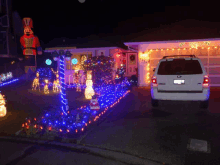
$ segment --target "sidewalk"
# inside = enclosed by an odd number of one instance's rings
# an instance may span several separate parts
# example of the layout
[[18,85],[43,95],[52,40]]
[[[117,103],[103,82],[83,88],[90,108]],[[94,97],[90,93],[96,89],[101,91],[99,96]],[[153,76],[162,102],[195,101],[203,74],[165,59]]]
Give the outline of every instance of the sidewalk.
[[4,137],[0,137],[0,146],[2,149],[0,152],[1,157],[0,158],[1,165],[10,165],[14,164],[19,165],[24,165],[29,164],[36,165],[40,164],[44,165],[53,164],[79,165],[83,164],[112,165],[123,165],[127,164],[138,165],[159,165],[159,163],[153,162],[145,159],[130,155],[126,154],[103,149],[90,147],[91,146],[73,144],[61,143],[57,142],[22,140],[23,139]]

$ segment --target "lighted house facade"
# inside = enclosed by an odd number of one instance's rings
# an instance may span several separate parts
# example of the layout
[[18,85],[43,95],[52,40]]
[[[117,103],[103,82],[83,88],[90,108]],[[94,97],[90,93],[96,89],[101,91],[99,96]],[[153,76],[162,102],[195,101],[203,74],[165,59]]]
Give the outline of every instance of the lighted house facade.
[[[136,50],[131,49],[127,49],[127,47],[113,46],[110,45],[112,44],[99,44],[102,46],[98,47],[98,42],[94,47],[94,42],[93,44],[82,46],[69,47],[64,45],[58,47],[50,47],[49,45],[47,49],[46,47],[44,52],[51,54],[55,51],[64,50],[69,50],[71,54],[71,58],[66,58],[64,62],[65,68],[65,83],[70,84],[74,83],[74,73],[79,72],[83,73],[82,65],[81,65],[87,58],[95,56],[101,56],[101,55],[113,57],[115,60],[115,65],[113,69],[114,71],[113,75],[115,76],[118,69],[119,69],[124,66],[125,70],[125,75],[126,77],[130,77],[133,75],[137,75],[137,64],[138,66],[137,60],[138,54]],[[58,69],[59,67],[59,60],[58,62]],[[71,45],[71,43],[69,44],[65,44],[67,45]]]

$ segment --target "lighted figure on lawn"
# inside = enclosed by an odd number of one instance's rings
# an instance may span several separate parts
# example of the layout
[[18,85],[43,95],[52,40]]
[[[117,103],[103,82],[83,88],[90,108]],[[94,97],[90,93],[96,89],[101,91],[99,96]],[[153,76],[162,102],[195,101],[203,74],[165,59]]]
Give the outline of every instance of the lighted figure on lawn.
[[53,91],[56,92],[61,92],[61,87],[59,81],[59,76],[60,75],[56,74],[56,80],[54,80],[53,85]]
[[36,90],[38,88],[40,92],[39,76],[39,74],[37,71],[36,76],[37,77],[33,80],[32,89],[32,90]]
[[44,92],[45,94],[49,94],[48,82],[47,78],[45,81]]
[[35,36],[31,28],[33,28],[33,22],[31,18],[23,18],[24,35],[20,38],[20,42],[22,46],[23,51],[23,55],[36,55],[38,53],[40,55],[42,55],[42,49],[41,49],[39,40],[37,36]]
[[6,114],[7,113],[5,103],[6,105],[5,101],[4,94],[3,96],[0,92],[0,117],[4,117]]
[[81,83],[80,85],[81,74],[82,73],[78,72],[76,83],[77,87],[76,85],[76,90],[77,92],[81,92]]
[[93,98],[90,100],[90,109],[93,110],[99,110],[100,108],[98,101],[98,97],[99,96],[95,95],[91,97]]
[[95,93],[93,88],[92,85],[93,87],[92,76],[92,71],[88,71],[87,74],[86,86],[85,93],[85,98],[88,99],[92,99],[92,97]]

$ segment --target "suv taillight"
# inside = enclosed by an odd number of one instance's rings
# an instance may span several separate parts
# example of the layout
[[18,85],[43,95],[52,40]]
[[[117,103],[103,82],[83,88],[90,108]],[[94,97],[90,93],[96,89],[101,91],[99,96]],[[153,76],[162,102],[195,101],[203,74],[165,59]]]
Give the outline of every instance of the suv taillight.
[[209,77],[206,75],[205,77],[204,75],[203,86],[204,87],[206,87],[204,88],[209,87],[210,81]]
[[157,82],[157,78],[155,77],[156,76],[152,77],[152,85],[153,87],[157,87],[158,86]]

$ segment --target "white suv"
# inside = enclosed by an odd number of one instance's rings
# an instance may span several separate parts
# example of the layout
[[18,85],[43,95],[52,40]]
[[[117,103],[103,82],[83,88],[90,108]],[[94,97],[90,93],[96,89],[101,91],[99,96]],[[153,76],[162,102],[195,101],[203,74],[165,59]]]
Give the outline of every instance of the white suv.
[[172,56],[164,56],[159,62],[154,72],[155,72],[152,78],[151,85],[151,103],[153,107],[157,107],[160,100],[167,100],[190,101],[200,101],[200,107],[207,109],[209,105],[210,87],[210,80],[202,63],[201,64],[201,60],[194,55],[176,55]]

